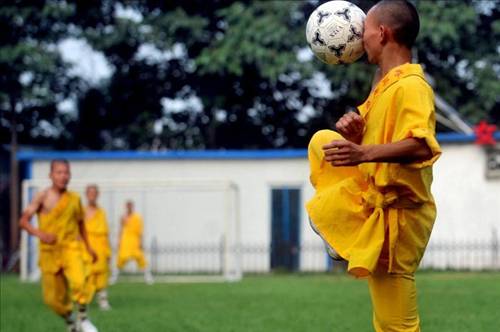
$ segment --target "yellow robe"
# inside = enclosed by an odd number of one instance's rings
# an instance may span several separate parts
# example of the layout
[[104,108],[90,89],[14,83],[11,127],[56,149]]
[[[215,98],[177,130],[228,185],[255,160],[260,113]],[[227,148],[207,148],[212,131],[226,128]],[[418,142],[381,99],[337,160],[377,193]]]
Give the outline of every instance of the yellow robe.
[[99,291],[107,287],[109,275],[109,260],[111,256],[111,248],[109,242],[109,231],[105,211],[101,208],[97,208],[94,214],[89,218],[85,220],[85,225],[90,246],[97,253],[97,261],[92,264],[92,259],[84,247],[83,245],[81,250],[84,250],[85,262],[88,267],[88,281],[92,290],[91,297],[95,291]]
[[137,213],[133,213],[132,215],[127,218],[122,228],[119,251],[118,256],[117,267],[122,268],[126,262],[130,259],[134,259],[137,261],[140,268],[144,268],[146,264],[143,251],[141,247],[143,231],[143,221],[141,216]]
[[79,195],[73,192],[67,191],[62,195],[54,208],[48,213],[38,213],[39,229],[44,232],[54,234],[56,238],[56,244],[47,244],[40,242],[40,249],[39,264],[42,274],[42,284],[44,301],[57,313],[62,315],[72,311],[72,301],[82,304],[88,303],[88,291],[85,286],[86,274],[81,251],[79,236],[79,221],[83,219],[83,213]]
[[432,178],[432,165],[442,152],[435,138],[434,96],[431,88],[425,80],[420,65],[406,64],[392,69],[375,87],[366,102],[358,108],[366,123],[362,144],[382,144],[400,141],[412,137],[424,139],[432,152],[432,159],[409,164],[387,163],[365,163],[355,167],[334,167],[323,160],[324,155],[321,147],[332,140],[343,138],[335,132],[326,130],[316,133],[311,140],[309,147],[309,157],[311,172],[311,183],[316,189],[314,197],[307,203],[306,207],[310,217],[321,237],[344,258],[349,261],[348,271],[358,277],[370,275],[380,262],[387,266],[387,272],[404,273],[413,273],[418,266],[430,236],[436,214],[436,208],[430,189]]
[[85,225],[88,236],[88,238],[91,248],[96,252],[98,259],[92,266],[92,273],[107,273],[109,269],[108,262],[111,256],[111,248],[109,242],[109,231],[105,211],[101,208],[97,208],[93,216],[85,220]]
[[44,232],[56,235],[56,243],[52,245],[40,242],[40,253],[39,266],[43,272],[57,273],[64,265],[65,261],[64,255],[67,250],[79,250],[79,229],[78,222],[83,219],[83,212],[79,194],[67,191],[62,195],[54,208],[48,213],[38,213],[38,219],[39,229]]

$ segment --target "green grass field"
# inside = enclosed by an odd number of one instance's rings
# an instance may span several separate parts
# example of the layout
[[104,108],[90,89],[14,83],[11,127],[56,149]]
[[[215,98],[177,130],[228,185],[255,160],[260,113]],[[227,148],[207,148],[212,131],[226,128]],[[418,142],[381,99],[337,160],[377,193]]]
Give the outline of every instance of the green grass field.
[[[93,304],[90,314],[92,319],[101,332],[121,331],[212,331],[216,332],[231,331],[353,331],[357,332],[371,331],[371,308],[366,281],[354,280],[344,275],[274,275],[245,277],[243,281],[236,283],[188,284],[155,284],[150,286],[138,283],[121,283],[110,287],[110,300],[114,310],[101,313]],[[500,331],[499,315],[500,307],[500,273],[480,273],[422,272],[417,275],[422,330],[427,332]],[[0,317],[0,332],[44,331],[64,331],[64,324],[42,303],[40,285],[19,283],[17,277],[1,275]]]

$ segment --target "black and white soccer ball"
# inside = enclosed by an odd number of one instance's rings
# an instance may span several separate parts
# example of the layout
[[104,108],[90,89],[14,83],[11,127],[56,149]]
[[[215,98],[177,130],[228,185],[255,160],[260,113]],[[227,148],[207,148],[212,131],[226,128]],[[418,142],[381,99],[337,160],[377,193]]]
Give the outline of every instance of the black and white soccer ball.
[[359,7],[347,1],[336,0],[327,2],[321,5],[313,11],[308,20],[306,27],[306,35],[307,41],[313,52],[320,60],[328,64],[345,64],[354,62],[361,57],[364,53],[363,43],[362,39],[364,26],[365,14]]

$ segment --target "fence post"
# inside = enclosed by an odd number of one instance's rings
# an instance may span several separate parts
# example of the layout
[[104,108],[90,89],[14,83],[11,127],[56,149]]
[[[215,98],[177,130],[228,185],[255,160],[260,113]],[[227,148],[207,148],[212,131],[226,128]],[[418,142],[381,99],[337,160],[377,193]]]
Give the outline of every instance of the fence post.
[[225,236],[223,235],[222,234],[219,247],[220,263],[220,273],[225,276],[226,266],[226,257],[225,253],[226,245]]
[[157,259],[158,261],[158,245],[156,237],[153,237],[151,245],[151,272],[153,273],[157,273],[158,264]]
[[497,232],[495,227],[493,227],[492,230],[492,240],[491,244],[492,256],[492,268],[495,270],[499,268],[499,259],[498,261],[499,255],[499,243],[497,235]]

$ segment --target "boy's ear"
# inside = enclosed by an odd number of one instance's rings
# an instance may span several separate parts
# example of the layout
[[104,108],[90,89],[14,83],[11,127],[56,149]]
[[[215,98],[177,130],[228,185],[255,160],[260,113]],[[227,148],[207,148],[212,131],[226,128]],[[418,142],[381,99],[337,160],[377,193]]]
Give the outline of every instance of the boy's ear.
[[381,44],[384,45],[389,41],[390,30],[387,26],[383,25],[379,25],[379,36]]

